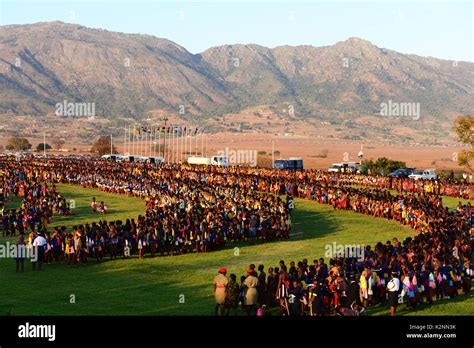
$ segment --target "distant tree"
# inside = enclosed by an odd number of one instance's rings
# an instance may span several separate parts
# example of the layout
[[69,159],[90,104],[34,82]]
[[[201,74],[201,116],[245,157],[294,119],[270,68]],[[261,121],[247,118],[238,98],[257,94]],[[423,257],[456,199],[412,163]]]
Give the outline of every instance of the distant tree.
[[44,147],[47,150],[51,149],[51,146],[47,143],[43,144],[45,143],[39,143],[36,148],[37,151],[44,151]]
[[470,147],[458,154],[458,164],[463,167],[467,168],[470,172],[474,171],[473,167],[474,155],[474,116],[468,115],[464,117],[459,117],[455,119],[455,123],[454,128],[458,137],[459,141],[467,145],[470,145]]
[[[96,140],[96,141],[91,149],[91,153],[96,153],[100,156],[107,154],[110,154],[111,150],[111,140],[109,136],[101,136],[100,138]],[[117,151],[116,147],[112,145],[112,153],[116,153]]]
[[6,147],[7,150],[13,150],[22,151],[30,149],[32,146],[26,138],[14,137],[9,139],[7,144]]
[[61,149],[62,147],[65,143],[65,141],[61,139],[54,139],[52,142],[54,148],[57,150]]
[[406,163],[401,161],[391,160],[385,157],[380,157],[375,161],[371,159],[369,160],[362,161],[360,169],[361,173],[367,173],[370,171],[371,174],[381,174],[383,170],[384,176],[392,172],[397,169],[402,168],[406,168]]

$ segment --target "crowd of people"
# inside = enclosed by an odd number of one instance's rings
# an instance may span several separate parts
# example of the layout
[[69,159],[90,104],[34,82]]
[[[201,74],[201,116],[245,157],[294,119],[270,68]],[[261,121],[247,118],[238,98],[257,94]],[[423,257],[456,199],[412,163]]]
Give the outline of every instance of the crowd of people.
[[[262,194],[237,187],[216,186],[215,182],[193,172],[171,167],[159,172],[150,167],[133,164],[120,166],[116,163],[64,160],[37,161],[33,159],[20,162],[0,162],[4,174],[2,185],[6,196],[18,196],[22,199],[21,208],[4,211],[2,220],[3,232],[9,235],[29,233],[28,242],[30,246],[36,235],[41,235],[46,239],[45,262],[52,259],[59,260],[67,259],[68,263],[87,262],[88,256],[101,260],[106,253],[112,258],[136,253],[142,258],[146,252],[152,255],[175,255],[192,252],[207,252],[224,246],[226,242],[245,240],[269,240],[290,238],[291,220],[287,202],[271,194]],[[104,191],[144,198],[146,210],[143,215],[123,221],[101,221],[73,227],[73,231],[57,230],[47,232],[47,226],[54,212],[71,215],[71,210],[67,202],[56,190],[55,183],[68,183],[97,188]],[[92,211],[106,213],[108,209],[104,201],[98,205],[94,197],[91,203]]]
[[448,196],[466,199],[474,199],[474,185],[464,180],[455,181],[452,177],[445,180],[437,179],[421,179],[415,180],[408,178],[378,175],[367,175],[352,173],[327,173],[319,171],[313,171],[313,173],[307,174],[322,183],[336,183],[343,186],[348,186],[365,187],[379,189],[394,190],[401,193],[424,193],[428,194]]
[[[471,205],[460,203],[453,211],[443,206],[441,195],[449,193],[464,197],[472,188],[467,184],[448,181],[421,181],[354,174],[330,174],[313,170],[293,172],[289,171],[235,167],[194,166],[179,164],[120,163],[95,159],[26,159],[19,161],[6,158],[0,160],[1,184],[6,197],[21,197],[21,208],[4,210],[1,223],[4,235],[20,235],[18,243],[41,245],[45,253],[40,262],[87,263],[90,258],[100,261],[107,255],[112,259],[136,254],[140,257],[208,252],[223,247],[226,243],[244,240],[272,240],[290,238],[293,196],[331,205],[335,209],[347,210],[396,221],[417,230],[417,235],[400,242],[396,240],[367,247],[362,261],[346,258],[332,258],[327,266],[323,260],[315,260],[311,266],[306,259],[288,266],[283,262],[265,272],[264,267],[251,265],[239,285],[234,274],[227,278],[227,270],[222,269],[215,281],[216,312],[222,314],[236,311],[236,303],[241,303],[248,314],[257,313],[263,315],[268,307],[277,304],[285,315],[301,315],[307,312],[313,315],[335,314],[360,315],[370,303],[388,301],[394,309],[401,290],[407,297],[407,302],[412,308],[424,301],[431,303],[434,298],[441,300],[469,291],[472,274]],[[69,215],[75,212],[56,188],[57,183],[66,183],[142,198],[146,208],[144,214],[121,221],[100,221],[75,225],[70,232],[65,227],[49,230],[48,225],[55,214]],[[90,209],[105,214],[109,207],[102,201],[99,205],[93,197]]]
[[422,257],[407,256],[409,247],[400,243],[395,237],[393,242],[378,243],[373,250],[368,246],[365,251],[363,261],[350,257],[332,258],[327,265],[324,258],[316,259],[310,264],[306,258],[297,262],[291,261],[288,266],[282,259],[277,266],[266,269],[263,265],[256,266],[252,263],[238,283],[236,274],[232,273],[227,278],[227,267],[221,267],[214,279],[215,315],[237,315],[241,313],[260,316],[273,314],[289,316],[324,316],[329,315],[352,316],[363,316],[369,306],[388,305],[391,316],[395,316],[397,307],[403,302],[409,311],[420,305],[448,299],[470,292],[472,280],[472,264],[467,260],[457,259],[453,262],[444,262],[435,258],[434,262],[428,262]]

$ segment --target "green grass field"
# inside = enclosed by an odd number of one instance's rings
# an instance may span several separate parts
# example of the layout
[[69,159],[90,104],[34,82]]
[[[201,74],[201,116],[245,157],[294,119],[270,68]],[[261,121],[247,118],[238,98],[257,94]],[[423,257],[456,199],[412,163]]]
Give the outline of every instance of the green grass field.
[[[395,237],[401,239],[414,234],[412,230],[399,224],[347,211],[334,211],[331,207],[302,200],[296,200],[297,206],[293,214],[293,233],[290,240],[270,243],[247,243],[231,244],[225,249],[205,254],[194,254],[170,257],[150,257],[140,260],[135,257],[125,260],[105,261],[99,264],[93,261],[86,265],[75,265],[69,268],[64,264],[45,265],[41,272],[33,272],[27,261],[24,273],[15,273],[14,261],[10,259],[0,259],[0,272],[3,285],[0,294],[0,315],[213,315],[212,281],[219,267],[226,266],[229,274],[234,272],[239,279],[251,263],[264,264],[266,268],[277,265],[280,259],[287,261],[324,257],[325,245],[334,243],[374,245],[378,240],[384,242]],[[107,220],[135,217],[144,212],[145,206],[143,200],[104,193],[97,190],[80,188],[76,186],[58,185],[58,190],[68,198],[75,201],[75,216],[65,217],[54,216],[52,225],[71,227],[75,224],[99,220],[101,216],[92,214],[89,205],[93,196],[108,203],[110,214],[106,215]],[[407,311],[400,307],[400,315],[473,315],[474,299],[461,296],[458,300],[436,303],[428,308]],[[387,308],[374,308],[369,310],[369,315],[387,315]],[[75,303],[70,303],[71,295],[75,295]]]

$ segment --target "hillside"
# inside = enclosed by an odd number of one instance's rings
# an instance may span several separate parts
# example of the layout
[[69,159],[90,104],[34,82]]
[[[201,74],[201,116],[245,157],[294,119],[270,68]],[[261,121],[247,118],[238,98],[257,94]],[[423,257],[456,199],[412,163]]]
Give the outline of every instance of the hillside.
[[[327,123],[362,138],[372,135],[365,132],[369,123],[373,134],[384,135],[408,124],[404,118],[380,119],[380,104],[390,100],[401,103],[420,103],[420,122],[407,121],[415,132],[431,131],[433,138],[447,136],[454,115],[472,113],[474,109],[474,62],[456,62],[404,54],[378,47],[363,39],[353,38],[325,47],[301,46],[280,46],[272,49],[253,44],[212,47],[200,54],[192,54],[174,42],[148,35],[126,34],[58,22],[48,22],[28,25],[0,26],[0,115],[40,116],[54,115],[56,103],[64,101],[95,103],[96,114],[111,122],[126,118],[136,120],[153,116],[153,112],[173,114],[185,119],[205,119],[228,114],[235,115],[257,108],[262,108],[291,122],[305,122],[316,127]],[[214,122],[215,130],[226,128]],[[367,116],[375,120],[373,124],[365,120]],[[417,134],[407,136],[416,140]]]

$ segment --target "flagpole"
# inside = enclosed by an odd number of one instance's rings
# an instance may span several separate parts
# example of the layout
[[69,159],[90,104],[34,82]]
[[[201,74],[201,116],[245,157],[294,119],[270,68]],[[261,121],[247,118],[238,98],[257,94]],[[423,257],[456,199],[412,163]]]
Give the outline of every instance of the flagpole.
[[153,131],[151,131],[149,139],[149,155],[151,158],[152,154],[152,149],[153,135]]
[[176,162],[179,162],[179,133],[180,127],[181,126],[177,127],[176,132]]
[[176,141],[175,158],[175,162],[177,163],[179,162],[178,158],[179,144],[178,139],[179,141],[178,135],[179,129],[180,128],[176,127]]
[[144,152],[143,154],[144,147],[147,145],[143,143],[144,138],[142,133],[143,129],[141,127],[140,132],[141,145],[140,148],[140,156],[143,156]]
[[148,127],[147,130],[145,133],[145,137],[144,152],[144,156],[147,156],[148,150]]
[[146,156],[147,154],[148,137],[148,133],[146,130],[145,135],[143,150],[145,151],[143,151],[143,155]]
[[196,147],[195,154],[197,158],[198,150],[198,135],[197,133],[198,129],[196,129],[195,136],[195,145]]
[[170,162],[172,161],[173,153],[173,127],[170,126],[170,132],[168,141],[170,148],[169,150]]
[[204,130],[202,130],[201,137],[201,156],[205,157],[204,156]]
[[173,154],[174,148],[173,144],[174,136],[174,130],[172,126],[170,126],[170,137],[169,141],[170,151],[169,155],[170,159],[170,163],[172,161],[174,162]]
[[206,132],[205,143],[205,150],[206,156],[204,157],[207,157],[208,153],[208,136]]
[[46,149],[45,145],[46,147],[45,136],[45,132],[43,132],[43,153],[45,158],[46,156]]
[[176,143],[178,136],[178,129],[176,125],[173,133],[174,139],[173,138],[174,152],[174,161],[176,164],[177,160],[177,141]]
[[172,127],[170,125],[169,134],[169,141],[168,139],[169,147],[169,153],[170,163],[172,160],[172,135],[173,135],[172,131]]
[[180,135],[179,137],[181,127],[180,125],[177,129],[177,154],[176,152],[177,157],[177,161],[179,164],[180,158]]
[[[165,129],[165,135],[166,151],[166,155],[168,162],[171,162],[170,155],[170,133],[171,127],[169,127]],[[168,138],[168,141],[166,141],[166,138]]]
[[191,142],[192,128],[188,127],[188,135],[186,141],[187,143],[189,139],[189,147],[187,151],[187,152],[191,157],[192,155],[191,146]]
[[154,156],[156,156],[156,152],[157,140],[157,128],[156,125],[154,130],[155,130],[154,136],[155,138],[153,146],[153,150]]
[[179,160],[179,127],[177,127],[176,130],[176,161],[178,164]]
[[126,142],[127,136],[126,138],[127,134],[127,128],[125,125],[124,136],[124,142],[123,153],[125,156],[126,148]]
[[167,129],[165,126],[164,133],[164,146],[163,148],[164,158],[165,156],[168,161],[167,151],[168,151],[167,141],[166,143],[167,135]]
[[134,134],[135,132],[135,145],[134,156],[138,155],[139,152],[138,131],[136,127]]
[[272,139],[272,169],[274,166],[274,152],[275,154],[274,147],[274,139]]
[[142,129],[140,128],[142,127],[140,124],[139,129],[139,135],[140,151],[140,156],[144,155],[143,154],[143,137],[141,133]]
[[181,124],[180,129],[180,131],[178,140],[179,148],[178,159],[179,157],[179,162],[182,162],[182,153],[183,149],[182,144],[183,128]]
[[180,145],[179,160],[182,164],[183,157],[182,152],[183,154],[183,126],[180,126],[180,136],[179,141]]
[[[161,133],[162,127],[160,126],[159,125],[158,141],[158,155],[161,156]],[[164,159],[164,156],[163,157]]]
[[186,129],[184,137],[184,160],[186,161],[187,157],[186,159],[187,153],[187,132],[189,131],[189,127],[185,126],[187,127],[185,127]]
[[112,156],[113,152],[113,142],[112,133],[110,136],[110,153]]
[[132,140],[132,148],[133,156],[135,156],[136,148],[136,144],[137,136],[136,131],[136,127],[134,124],[134,128]]
[[182,132],[181,139],[181,153],[180,157],[182,164],[184,160],[183,148],[184,150],[184,138],[186,130],[186,127],[184,127],[184,131]]
[[153,148],[153,156],[156,157],[156,125],[154,128],[154,140],[152,150]]

